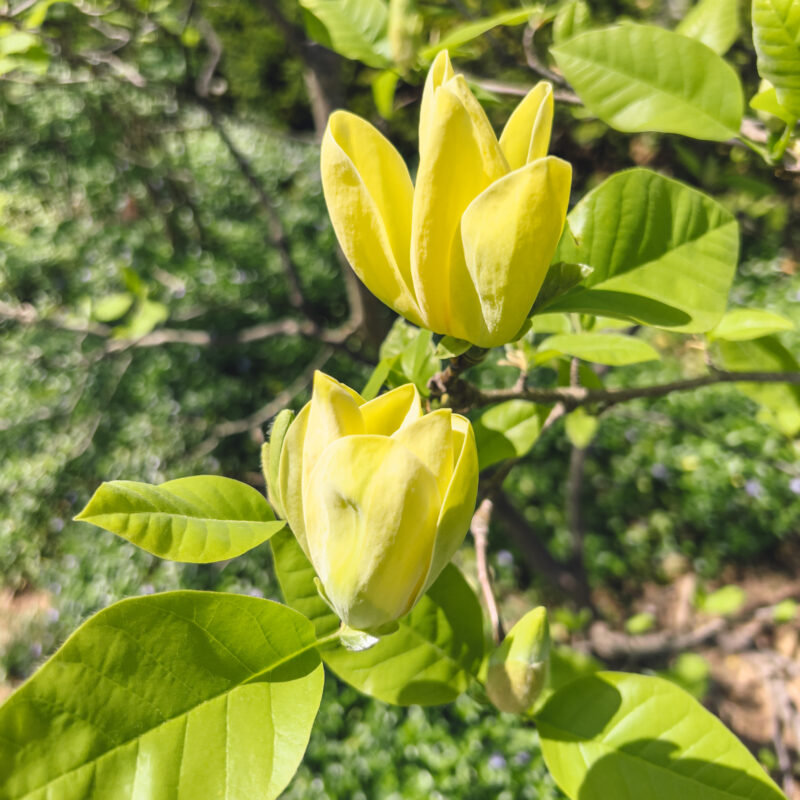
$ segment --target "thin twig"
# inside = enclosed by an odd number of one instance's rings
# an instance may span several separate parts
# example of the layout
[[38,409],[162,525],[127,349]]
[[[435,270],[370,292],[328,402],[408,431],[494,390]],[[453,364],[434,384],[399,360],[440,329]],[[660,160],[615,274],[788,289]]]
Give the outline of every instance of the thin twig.
[[487,559],[488,535],[493,504],[491,499],[485,498],[480,504],[473,516],[470,528],[475,544],[477,574],[479,583],[489,616],[493,640],[496,645],[500,643],[504,637],[504,631],[502,622],[493,589]]

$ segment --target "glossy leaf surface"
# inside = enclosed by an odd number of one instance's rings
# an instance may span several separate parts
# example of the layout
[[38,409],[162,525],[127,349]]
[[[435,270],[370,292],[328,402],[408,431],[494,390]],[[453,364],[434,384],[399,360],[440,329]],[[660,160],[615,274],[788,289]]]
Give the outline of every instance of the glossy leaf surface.
[[256,489],[234,480],[216,476],[196,476],[170,481],[157,486],[131,481],[114,481],[103,483],[76,519],[92,523],[124,538],[155,555],[172,560],[196,563],[206,563],[233,558],[265,541],[284,526],[286,522],[276,521],[268,502]]
[[776,91],[778,102],[796,118],[800,118],[800,5],[794,0],[753,0],[752,7],[753,38],[758,58],[758,72],[773,85]]
[[263,599],[218,593],[175,592],[121,601],[83,624],[56,654],[0,709],[0,799],[5,800],[82,800],[86,798],[169,800],[212,797],[230,800],[278,797],[302,759],[321,697],[323,678],[313,626],[293,609]]

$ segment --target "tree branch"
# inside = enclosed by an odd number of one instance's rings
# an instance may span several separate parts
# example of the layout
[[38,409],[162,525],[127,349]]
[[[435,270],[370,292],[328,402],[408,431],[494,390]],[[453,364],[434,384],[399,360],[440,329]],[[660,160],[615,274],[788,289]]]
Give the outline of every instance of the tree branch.
[[476,564],[478,580],[489,616],[492,632],[493,640],[496,645],[502,641],[504,634],[502,622],[493,589],[487,560],[488,534],[493,504],[491,499],[485,498],[480,504],[473,516],[470,528],[475,544],[476,554]]

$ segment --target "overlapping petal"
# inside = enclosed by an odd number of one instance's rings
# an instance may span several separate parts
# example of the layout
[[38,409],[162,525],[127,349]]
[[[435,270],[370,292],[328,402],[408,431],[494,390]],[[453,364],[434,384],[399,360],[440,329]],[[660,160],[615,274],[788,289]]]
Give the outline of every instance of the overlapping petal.
[[511,170],[515,170],[532,161],[546,156],[549,147],[554,113],[553,93],[551,84],[541,80],[518,105],[508,120],[500,138],[500,146],[507,160]]
[[420,418],[423,412],[419,394],[414,384],[407,384],[390,391],[364,404],[360,410],[365,423],[366,433],[390,436],[402,426]]
[[335,232],[346,258],[360,279],[379,299],[416,324],[422,324],[413,292],[409,256],[413,186],[406,165],[399,153],[376,128],[358,116],[338,110],[331,116],[323,138],[321,153],[321,172],[324,195]]
[[407,613],[415,601],[428,570],[441,500],[434,475],[407,447],[388,437],[365,435],[341,438],[327,448],[313,470],[306,495],[315,498],[306,508],[306,528],[309,553],[329,600],[339,615],[352,627],[363,630],[378,627]]
[[566,162],[553,156],[533,161],[495,182],[472,202],[461,218],[461,235],[469,278],[478,295],[481,313],[487,332],[469,340],[483,347],[498,346],[512,340],[528,315],[546,274],[564,225],[570,192],[571,166]]

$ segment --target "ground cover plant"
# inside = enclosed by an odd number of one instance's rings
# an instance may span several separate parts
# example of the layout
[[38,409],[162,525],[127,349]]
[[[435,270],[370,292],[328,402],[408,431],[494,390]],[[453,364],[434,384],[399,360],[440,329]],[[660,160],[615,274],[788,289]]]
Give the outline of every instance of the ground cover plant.
[[[800,12],[796,3],[755,3],[745,16],[735,3],[703,0],[687,14],[575,2],[549,6],[362,2],[81,4],[40,2],[4,6],[0,41],[4,121],[3,318],[3,500],[9,511],[0,534],[9,618],[32,586],[46,587],[62,610],[6,633],[5,669],[18,678],[96,609],[0,710],[0,797],[321,796],[397,796],[780,797],[794,793],[795,662],[777,638],[795,629],[797,585],[788,582],[767,593],[731,584],[713,592],[725,566],[776,553],[791,565],[798,524],[800,375],[797,359],[797,138]],[[709,695],[709,643],[727,658],[758,650],[761,682],[773,695],[770,748],[753,753],[700,702]],[[387,749],[410,737],[381,782],[363,758],[352,777],[333,768],[381,737]],[[670,628],[640,596],[647,580],[668,582],[684,619]],[[345,700],[372,732],[355,744],[335,708]],[[464,773],[463,761],[479,734],[496,743]],[[330,689],[313,735],[326,670],[341,689]],[[451,731],[451,751],[430,744]]]

